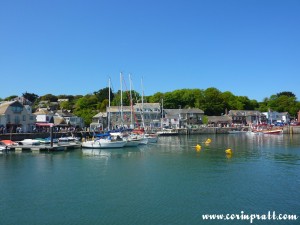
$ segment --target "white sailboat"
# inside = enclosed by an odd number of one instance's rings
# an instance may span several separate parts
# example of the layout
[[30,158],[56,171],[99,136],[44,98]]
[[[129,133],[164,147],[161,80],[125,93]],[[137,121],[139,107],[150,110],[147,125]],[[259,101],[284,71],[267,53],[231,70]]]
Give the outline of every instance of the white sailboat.
[[120,148],[124,147],[127,142],[121,139],[122,140],[115,139],[111,137],[113,136],[109,136],[101,138],[100,138],[93,140],[82,142],[82,148],[91,148],[98,149],[115,148]]
[[[82,142],[82,148],[92,148],[96,149],[111,148],[121,148],[125,146],[127,142],[126,140],[121,139],[121,137],[117,135],[115,135],[115,136],[108,133],[109,134],[105,134],[96,136],[97,137],[92,140],[89,140]],[[108,113],[108,130],[110,130],[110,110]],[[110,91],[111,93],[110,84],[110,77],[109,80],[109,110],[110,108]]]

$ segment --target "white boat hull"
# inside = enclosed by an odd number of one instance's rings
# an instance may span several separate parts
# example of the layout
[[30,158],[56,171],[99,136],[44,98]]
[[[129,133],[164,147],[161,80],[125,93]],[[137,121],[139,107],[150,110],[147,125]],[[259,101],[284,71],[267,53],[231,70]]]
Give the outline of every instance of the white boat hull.
[[148,143],[148,139],[146,138],[142,138],[140,142],[140,145],[147,145]]
[[179,134],[177,130],[173,129],[164,129],[162,130],[157,132],[158,135],[163,136],[171,136],[175,135],[174,136]]
[[97,140],[93,141],[88,141],[82,142],[82,148],[92,148],[96,149],[113,148],[120,148],[124,147],[127,142],[125,141],[106,141]]
[[40,145],[40,141],[32,139],[23,139],[25,140],[18,142],[21,143],[23,145]]

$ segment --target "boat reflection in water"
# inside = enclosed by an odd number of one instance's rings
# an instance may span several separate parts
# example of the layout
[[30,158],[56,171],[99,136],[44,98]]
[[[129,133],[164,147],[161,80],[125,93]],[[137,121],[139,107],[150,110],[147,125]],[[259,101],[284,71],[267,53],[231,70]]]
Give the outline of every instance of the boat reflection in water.
[[101,149],[96,149],[86,148],[82,148],[82,154],[85,156],[93,156],[106,157],[110,157],[110,151],[105,150]]
[[82,148],[82,155],[85,156],[95,157],[106,158],[126,158],[134,156],[138,156],[139,158],[142,154],[142,151],[143,147],[139,148],[140,147],[126,147],[128,148],[109,149],[100,149],[86,148]]

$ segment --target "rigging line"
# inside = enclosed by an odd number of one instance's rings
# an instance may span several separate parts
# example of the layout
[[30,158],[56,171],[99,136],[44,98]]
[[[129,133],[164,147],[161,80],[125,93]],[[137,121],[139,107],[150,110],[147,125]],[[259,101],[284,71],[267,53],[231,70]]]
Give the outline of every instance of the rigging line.
[[130,105],[131,103],[132,110],[134,117],[136,123],[138,127],[140,127],[138,121],[138,120],[134,111],[133,102],[132,98],[130,97],[130,93],[128,91],[126,83],[124,77],[123,78],[124,83],[126,90],[126,94],[127,92],[128,97],[130,100]]

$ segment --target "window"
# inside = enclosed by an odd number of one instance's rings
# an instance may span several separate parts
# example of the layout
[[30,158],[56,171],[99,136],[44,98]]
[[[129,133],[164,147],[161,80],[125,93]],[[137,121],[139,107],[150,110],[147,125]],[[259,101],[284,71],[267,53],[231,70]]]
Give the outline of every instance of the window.
[[26,115],[23,115],[23,121],[26,121]]
[[18,106],[11,106],[11,110],[15,113],[19,113],[22,112],[23,108],[24,107]]
[[15,124],[19,124],[20,123],[20,119],[19,116],[15,116]]

